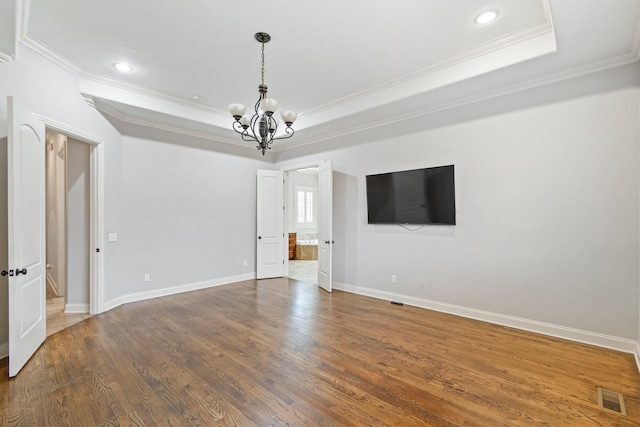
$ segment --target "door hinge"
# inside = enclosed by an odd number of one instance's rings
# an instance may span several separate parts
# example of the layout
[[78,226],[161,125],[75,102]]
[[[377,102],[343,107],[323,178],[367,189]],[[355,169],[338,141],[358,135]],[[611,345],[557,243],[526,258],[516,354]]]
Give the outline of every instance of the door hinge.
[[96,248],[95,252],[98,253],[100,252],[100,249],[98,248]]

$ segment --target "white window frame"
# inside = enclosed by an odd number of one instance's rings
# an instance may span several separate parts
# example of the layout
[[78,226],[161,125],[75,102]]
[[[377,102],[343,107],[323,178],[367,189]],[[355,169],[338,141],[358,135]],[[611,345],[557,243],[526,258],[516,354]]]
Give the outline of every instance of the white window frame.
[[[308,186],[300,185],[294,185],[294,196],[295,210],[294,215],[295,225],[296,229],[309,229],[317,227],[317,187]],[[308,222],[299,222],[299,192],[305,192],[305,205],[306,203],[306,193],[312,193],[312,204],[311,209],[312,221]],[[305,210],[305,218],[306,216],[306,208]]]

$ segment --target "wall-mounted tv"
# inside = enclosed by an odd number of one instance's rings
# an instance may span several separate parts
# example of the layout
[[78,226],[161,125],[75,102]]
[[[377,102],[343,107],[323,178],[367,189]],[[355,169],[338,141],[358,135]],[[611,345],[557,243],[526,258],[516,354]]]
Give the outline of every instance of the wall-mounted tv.
[[435,224],[456,225],[454,165],[443,166],[371,175],[366,175],[366,186],[368,217],[368,224]]

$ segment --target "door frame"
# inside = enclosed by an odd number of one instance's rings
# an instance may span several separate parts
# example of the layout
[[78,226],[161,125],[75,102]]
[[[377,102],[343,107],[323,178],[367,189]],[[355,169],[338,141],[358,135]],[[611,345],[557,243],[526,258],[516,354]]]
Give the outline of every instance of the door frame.
[[105,304],[104,281],[104,180],[104,140],[101,138],[34,113],[34,115],[45,124],[46,130],[54,131],[81,142],[89,144],[91,148],[90,157],[90,225],[90,247],[91,252],[89,267],[90,274],[89,295],[89,314],[98,314],[104,311]]
[[292,205],[293,201],[289,199],[287,189],[289,178],[288,172],[294,172],[300,169],[314,167],[318,167],[326,160],[317,160],[285,167],[280,169],[284,172],[284,200],[285,212],[287,213],[284,218],[284,227],[285,233],[284,242],[287,244],[283,244],[284,248],[284,253],[283,254],[285,262],[284,277],[288,277],[289,275],[288,243],[289,217],[288,213]]

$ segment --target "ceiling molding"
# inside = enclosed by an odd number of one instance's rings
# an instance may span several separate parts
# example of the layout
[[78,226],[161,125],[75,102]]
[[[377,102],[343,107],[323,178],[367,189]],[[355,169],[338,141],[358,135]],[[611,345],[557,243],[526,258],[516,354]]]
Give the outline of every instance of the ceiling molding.
[[93,108],[96,109],[95,100],[92,96],[81,94],[88,105]]
[[309,116],[333,109],[343,104],[354,101],[359,102],[363,99],[398,87],[431,78],[441,72],[454,69],[469,62],[485,56],[516,47],[520,44],[537,38],[552,35],[547,39],[553,43],[553,47],[534,55],[530,55],[529,59],[556,51],[555,36],[550,18],[547,12],[547,21],[499,38],[430,66],[406,74],[384,82],[318,106],[304,112],[302,116]]
[[632,52],[617,57],[589,64],[551,75],[517,84],[498,90],[490,91],[480,95],[460,99],[456,101],[418,110],[413,113],[387,117],[383,119],[352,127],[343,129],[339,131],[313,138],[304,139],[273,147],[274,152],[278,152],[314,144],[359,133],[364,131],[425,117],[433,114],[466,106],[500,97],[505,96],[572,79],[634,63],[638,60]]
[[227,113],[223,115],[213,111],[204,109],[199,106],[173,102],[170,98],[156,96],[124,89],[118,85],[112,85],[107,81],[98,81],[79,77],[79,87],[80,93],[84,96],[89,96],[94,98],[113,102],[175,117],[220,128],[229,129],[230,120]]
[[245,141],[213,135],[212,134],[188,129],[182,127],[172,126],[155,122],[127,116],[118,110],[105,103],[97,101],[96,105],[96,109],[100,112],[113,118],[120,122],[133,125],[161,130],[170,132],[177,134],[218,142],[225,143],[245,148],[256,149],[253,145],[247,145]]
[[[405,114],[394,116],[388,116],[383,119],[344,129],[312,138],[292,140],[272,145],[272,152],[278,152],[348,136],[374,128],[378,128],[421,118],[437,113],[462,107],[500,97],[552,84],[633,63],[637,61],[634,53],[628,53],[614,58],[588,64],[555,74],[516,84],[497,90],[490,91],[480,95],[469,97],[419,110],[409,115]],[[121,122],[146,127],[169,131],[174,133],[250,148],[254,146],[244,144],[241,140],[217,136],[180,127],[167,125],[131,117],[104,103],[95,107],[101,112],[109,115]]]
[[536,36],[531,36],[510,44],[484,52],[474,51],[474,55],[468,54],[458,56],[447,62],[447,66],[440,65],[431,69],[430,72],[382,89],[378,88],[374,91],[364,91],[343,99],[341,103],[332,105],[324,109],[303,115],[305,127],[311,127],[346,116],[359,113],[386,104],[395,102],[440,88],[526,61],[556,51],[556,45],[555,34],[549,30],[545,33],[540,33]]
[[208,112],[213,114],[224,115],[225,117],[230,116],[228,111],[207,106],[197,102],[191,101],[181,98],[175,97],[159,92],[119,80],[114,79],[101,75],[83,72],[79,76],[80,78],[132,92],[142,95],[159,99],[160,100],[179,105]]
[[82,70],[74,63],[41,42],[27,35],[23,35],[20,41],[21,43],[38,53],[76,76],[80,75]]
[[16,59],[18,55],[18,43],[21,26],[21,13],[22,9],[21,0],[9,0],[0,3],[0,63],[7,63]]
[[[345,109],[352,110],[346,114],[351,114],[385,103],[390,102],[456,82],[442,76],[454,75],[453,70],[471,62],[477,63],[481,58],[514,49],[526,42],[529,57],[518,56],[515,60],[517,62],[555,51],[555,39],[549,9],[548,0],[542,2],[544,10],[544,21],[513,33],[505,35],[432,66],[415,71],[387,81],[380,84],[299,113],[297,131],[334,119],[335,117],[321,117],[332,111],[341,110],[339,116],[345,115]],[[22,42],[29,47],[82,79],[163,101],[170,104],[182,106],[194,111],[202,111],[219,117],[210,124],[227,128],[229,120],[220,121],[222,117],[228,120],[228,112],[162,93],[101,75],[84,72],[80,67],[40,41],[23,33]],[[546,39],[549,45],[544,49],[531,49],[531,40],[550,35]],[[28,17],[29,1],[25,0],[24,15]],[[480,72],[488,72],[498,68],[492,65]],[[500,66],[513,65],[513,59]],[[117,102],[122,102],[114,97],[104,98]],[[467,72],[463,78],[474,77]],[[377,103],[370,103],[371,98],[377,99]],[[166,114],[173,114],[163,110],[156,110]],[[96,93],[83,93],[96,97]],[[26,22],[23,27],[26,34]]]
[[7,63],[12,61],[15,60],[15,55],[13,54],[7,53],[0,51],[0,63]]

